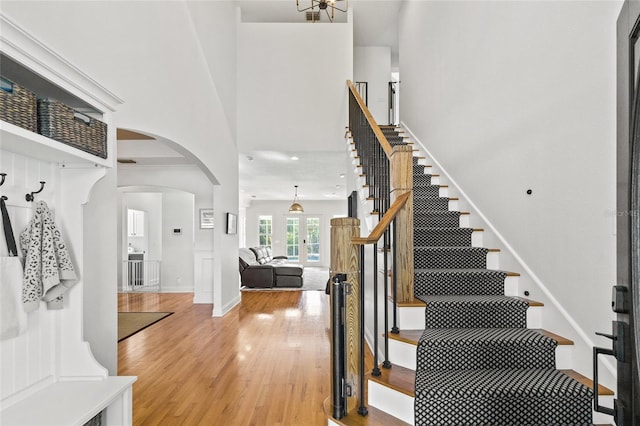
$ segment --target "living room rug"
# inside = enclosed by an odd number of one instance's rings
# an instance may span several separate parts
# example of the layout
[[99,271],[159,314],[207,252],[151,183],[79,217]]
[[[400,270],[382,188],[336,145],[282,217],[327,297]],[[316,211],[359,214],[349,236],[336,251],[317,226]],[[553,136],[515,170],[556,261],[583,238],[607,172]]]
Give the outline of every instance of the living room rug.
[[127,338],[165,318],[172,314],[174,312],[118,312],[118,342],[119,342]]
[[241,287],[241,291],[325,291],[327,281],[329,280],[329,268],[313,267],[305,267],[303,277],[303,286],[300,288],[287,287],[269,288],[257,288]]

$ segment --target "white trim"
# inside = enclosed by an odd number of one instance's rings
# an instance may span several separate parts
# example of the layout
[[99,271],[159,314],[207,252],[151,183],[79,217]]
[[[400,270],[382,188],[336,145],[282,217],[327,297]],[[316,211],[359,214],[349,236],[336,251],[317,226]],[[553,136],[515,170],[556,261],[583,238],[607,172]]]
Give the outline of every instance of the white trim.
[[57,85],[73,93],[81,93],[84,100],[92,104],[98,103],[109,110],[114,111],[116,106],[124,102],[121,98],[109,91],[63,57],[52,50],[35,38],[4,14],[0,12],[0,51],[16,60],[26,67],[36,72]]
[[[588,347],[595,347],[594,343],[575,320],[562,306],[552,293],[537,275],[533,271],[522,258],[495,227],[449,174],[446,170],[420,141],[407,125],[402,120],[399,125],[410,134],[413,141],[420,146],[438,168],[441,174],[445,175],[448,180],[450,185],[454,186],[459,193],[461,198],[464,198],[472,209],[474,213],[478,215],[524,270],[547,297],[551,303],[560,313]],[[606,359],[599,360],[615,378],[617,375],[616,370],[610,362]]]
[[238,296],[230,301],[222,307],[221,313],[220,315],[216,315],[216,312],[214,308],[214,312],[213,316],[224,316],[225,315],[241,302],[241,298],[239,294],[238,295]]

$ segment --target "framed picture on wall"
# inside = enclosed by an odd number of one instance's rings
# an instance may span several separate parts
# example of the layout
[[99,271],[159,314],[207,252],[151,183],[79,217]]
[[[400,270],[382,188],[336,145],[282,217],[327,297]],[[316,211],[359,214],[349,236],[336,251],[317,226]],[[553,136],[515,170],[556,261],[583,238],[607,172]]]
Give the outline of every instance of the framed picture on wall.
[[227,212],[227,228],[226,233],[229,234],[236,234],[237,232],[237,215],[234,214],[229,212],[228,214]]
[[213,229],[214,227],[214,213],[213,209],[201,209],[199,210],[200,216],[200,220],[199,218],[200,225],[200,229]]

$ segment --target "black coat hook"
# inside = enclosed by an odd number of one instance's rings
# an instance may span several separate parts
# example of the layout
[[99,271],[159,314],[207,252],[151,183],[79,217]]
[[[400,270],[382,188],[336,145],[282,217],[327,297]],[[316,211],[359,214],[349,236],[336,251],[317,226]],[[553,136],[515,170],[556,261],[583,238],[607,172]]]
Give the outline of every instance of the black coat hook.
[[44,188],[46,182],[44,181],[40,181],[41,186],[39,190],[34,192],[29,193],[31,194],[26,194],[25,197],[26,201],[30,202],[34,201],[34,194],[36,194],[42,192]]
[[7,174],[5,173],[0,173],[1,178],[0,185],[1,187],[4,184],[5,180]]

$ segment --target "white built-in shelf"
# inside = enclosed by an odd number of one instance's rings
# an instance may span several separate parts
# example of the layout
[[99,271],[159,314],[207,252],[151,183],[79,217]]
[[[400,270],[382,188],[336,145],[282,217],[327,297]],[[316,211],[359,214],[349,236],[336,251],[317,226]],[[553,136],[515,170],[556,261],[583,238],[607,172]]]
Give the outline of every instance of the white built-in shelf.
[[[0,425],[29,426],[39,425],[60,426],[83,425],[97,414],[115,402],[122,404],[130,404],[130,396],[123,401],[117,402],[126,393],[130,393],[132,384],[136,381],[136,376],[112,376],[103,378],[79,380],[62,380],[48,386],[25,399],[5,409],[0,412]],[[113,418],[107,418],[107,425],[118,425],[123,424],[123,419]],[[131,406],[122,409],[126,414],[131,415]]]
[[14,153],[42,160],[66,165],[79,164],[94,165],[106,167],[112,167],[113,163],[111,159],[103,159],[83,151],[71,146],[41,135],[4,121],[0,121],[0,149]]

